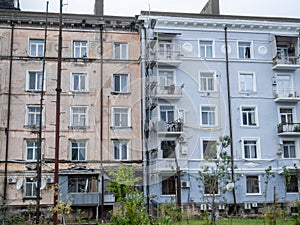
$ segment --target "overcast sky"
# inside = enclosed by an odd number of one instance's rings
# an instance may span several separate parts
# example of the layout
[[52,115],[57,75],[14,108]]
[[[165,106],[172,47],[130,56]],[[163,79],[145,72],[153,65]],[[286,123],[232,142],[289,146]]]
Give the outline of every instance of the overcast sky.
[[[208,0],[104,0],[104,14],[107,15],[133,16],[139,14],[141,10],[163,11],[172,12],[199,13]],[[300,18],[300,0],[220,0],[220,8],[221,14],[234,15],[267,16]],[[66,13],[78,13],[89,14],[93,13],[94,0],[63,0],[65,5],[63,11]],[[21,10],[24,11],[46,11],[46,4],[47,0],[20,0]],[[59,12],[59,0],[49,0],[49,12]]]

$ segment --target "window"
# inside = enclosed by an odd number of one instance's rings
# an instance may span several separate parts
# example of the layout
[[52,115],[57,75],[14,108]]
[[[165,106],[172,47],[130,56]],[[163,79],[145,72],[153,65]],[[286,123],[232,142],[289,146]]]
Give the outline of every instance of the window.
[[239,58],[242,59],[248,59],[252,57],[251,54],[251,42],[238,42],[238,48]]
[[292,124],[293,122],[293,108],[280,108],[280,122],[283,124]]
[[260,193],[259,182],[259,177],[257,176],[246,176],[246,193],[249,194],[256,194]]
[[217,157],[217,142],[214,140],[204,140],[202,141],[203,157],[205,159],[216,159]]
[[[40,112],[40,106],[38,105],[28,105],[30,106],[26,106],[26,115],[25,126],[30,127],[34,127],[32,128],[39,127],[41,113]],[[44,124],[44,108],[43,106],[42,115],[42,127]]]
[[159,70],[159,83],[162,88],[165,87],[170,87],[171,85],[175,85],[175,76],[174,71],[170,70]]
[[203,58],[212,58],[213,54],[213,42],[211,41],[201,41],[199,42],[200,48],[200,57]]
[[112,141],[113,145],[113,148],[114,160],[128,160],[129,158],[129,141],[127,140],[114,140]]
[[37,156],[38,144],[39,144],[37,140],[27,140],[26,143],[26,160],[30,161],[37,160]]
[[163,158],[175,158],[176,156],[175,149],[176,145],[175,141],[163,141],[161,142],[161,146],[162,154]]
[[204,92],[215,91],[215,74],[212,72],[201,72],[200,74],[199,83],[200,85],[199,90]]
[[68,179],[68,192],[71,193],[80,193],[93,192],[97,192],[98,190],[98,180],[96,176],[69,176]]
[[129,92],[129,87],[128,89],[129,83],[128,74],[116,74],[114,75],[113,76],[113,86],[114,84],[113,88],[114,92],[121,93],[125,93]]
[[114,58],[117,59],[128,59],[128,44],[126,43],[114,43]]
[[[42,89],[42,84],[43,76],[42,72],[38,71],[30,71],[27,73],[26,84],[26,90],[29,91],[41,91]],[[45,88],[45,84],[43,88],[44,90]]]
[[86,154],[87,142],[85,141],[71,141],[71,160],[79,161],[83,161],[86,160]]
[[130,109],[128,108],[113,108],[113,126],[116,127],[129,127],[130,125]]
[[44,55],[44,40],[36,39],[30,39],[29,44],[30,42],[30,56],[35,57],[43,57]]
[[200,122],[202,126],[216,126],[216,107],[214,106],[201,106],[200,111],[201,109],[201,118],[200,116],[201,121]]
[[172,40],[162,40],[164,41],[159,41],[158,58],[160,60],[170,60],[174,59],[174,46],[172,42]]
[[87,92],[87,82],[88,84],[87,74],[85,73],[72,73],[71,78],[71,91],[76,92]]
[[242,119],[242,126],[257,126],[257,118],[256,107],[241,107]]
[[164,176],[162,178],[162,195],[175,195],[176,191],[175,186],[176,188],[175,181],[175,177],[173,176],[170,177]]
[[283,141],[283,157],[286,158],[296,158],[296,148],[295,141]]
[[289,183],[287,180],[285,181],[287,186],[287,190],[285,190],[289,193],[298,193],[298,179],[296,175],[292,174],[291,174]]
[[175,111],[174,106],[160,106],[160,118],[161,120],[167,122],[165,123],[170,123],[174,122],[175,118]]
[[26,178],[25,185],[25,197],[36,197],[36,191],[37,183],[35,179],[36,178],[30,177],[32,178]]
[[250,140],[246,139],[242,141],[243,144],[244,158],[249,159],[254,159],[258,158],[258,140]]
[[290,74],[277,74],[276,79],[276,93],[278,97],[294,97],[294,95],[295,95],[293,86],[292,77]]
[[240,92],[252,92],[256,91],[255,77],[253,73],[240,73],[239,76],[239,86]]
[[71,107],[71,127],[84,127],[88,126],[88,116],[87,111],[88,111],[87,107],[79,106],[75,106],[77,107]]
[[204,180],[204,194],[207,195],[219,194],[219,189],[218,178],[215,176],[205,175]]
[[74,41],[73,44],[73,56],[74,58],[78,58],[87,57],[87,41]]

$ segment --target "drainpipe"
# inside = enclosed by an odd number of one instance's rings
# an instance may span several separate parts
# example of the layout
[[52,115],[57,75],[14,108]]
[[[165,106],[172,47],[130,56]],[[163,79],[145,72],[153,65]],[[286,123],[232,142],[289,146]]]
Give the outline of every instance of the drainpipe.
[[6,140],[5,159],[4,178],[4,182],[3,187],[4,188],[3,195],[3,205],[4,205],[3,209],[3,213],[4,215],[6,214],[7,194],[7,181],[8,175],[7,177],[8,171],[8,163],[9,145],[9,141],[10,121],[11,103],[12,75],[12,70],[13,54],[14,34],[14,24],[15,23],[11,22],[11,39],[10,44],[11,42],[10,49],[10,62],[9,67],[10,65],[9,72],[9,79],[8,94],[7,113],[7,120],[6,124],[7,124],[5,131],[6,136]]
[[[233,141],[232,122],[231,102],[230,86],[229,71],[229,66],[228,47],[227,28],[227,26],[224,27],[225,35],[225,45],[226,63],[226,69],[227,87],[228,106],[229,118],[229,127],[231,142],[230,146],[231,160],[231,179],[233,184],[235,185],[235,181],[234,162],[234,158]],[[232,193],[233,193],[234,207],[234,211],[235,215],[237,213],[237,209],[236,196],[235,188],[234,186]]]
[[[61,91],[62,93],[61,84],[61,80],[62,58],[62,16],[63,0],[60,0],[59,24],[58,48],[57,69],[57,76],[56,97],[56,117],[55,138],[55,159],[54,180],[54,194],[53,205],[54,209],[57,206],[58,200],[59,186],[58,188],[59,182],[59,155],[60,133],[60,116],[61,110],[60,106],[61,102]],[[56,210],[53,214],[53,225],[57,225],[58,219],[58,214]]]

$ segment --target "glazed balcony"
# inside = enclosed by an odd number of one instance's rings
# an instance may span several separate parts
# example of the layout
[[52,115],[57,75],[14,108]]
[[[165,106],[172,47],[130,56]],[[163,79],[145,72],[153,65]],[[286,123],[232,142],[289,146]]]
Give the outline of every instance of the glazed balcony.
[[300,134],[300,123],[280,123],[279,125],[278,123],[277,130],[279,137],[280,135],[285,136],[285,135],[292,136],[299,136]]

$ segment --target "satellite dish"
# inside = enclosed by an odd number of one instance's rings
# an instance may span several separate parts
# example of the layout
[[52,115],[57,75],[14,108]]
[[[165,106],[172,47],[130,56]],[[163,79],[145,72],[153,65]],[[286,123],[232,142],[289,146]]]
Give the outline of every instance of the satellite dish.
[[41,181],[41,185],[40,190],[42,190],[46,187],[46,183],[47,183],[45,179],[42,179]]
[[22,188],[23,184],[23,178],[22,178],[18,180],[16,185],[16,189],[19,190]]

